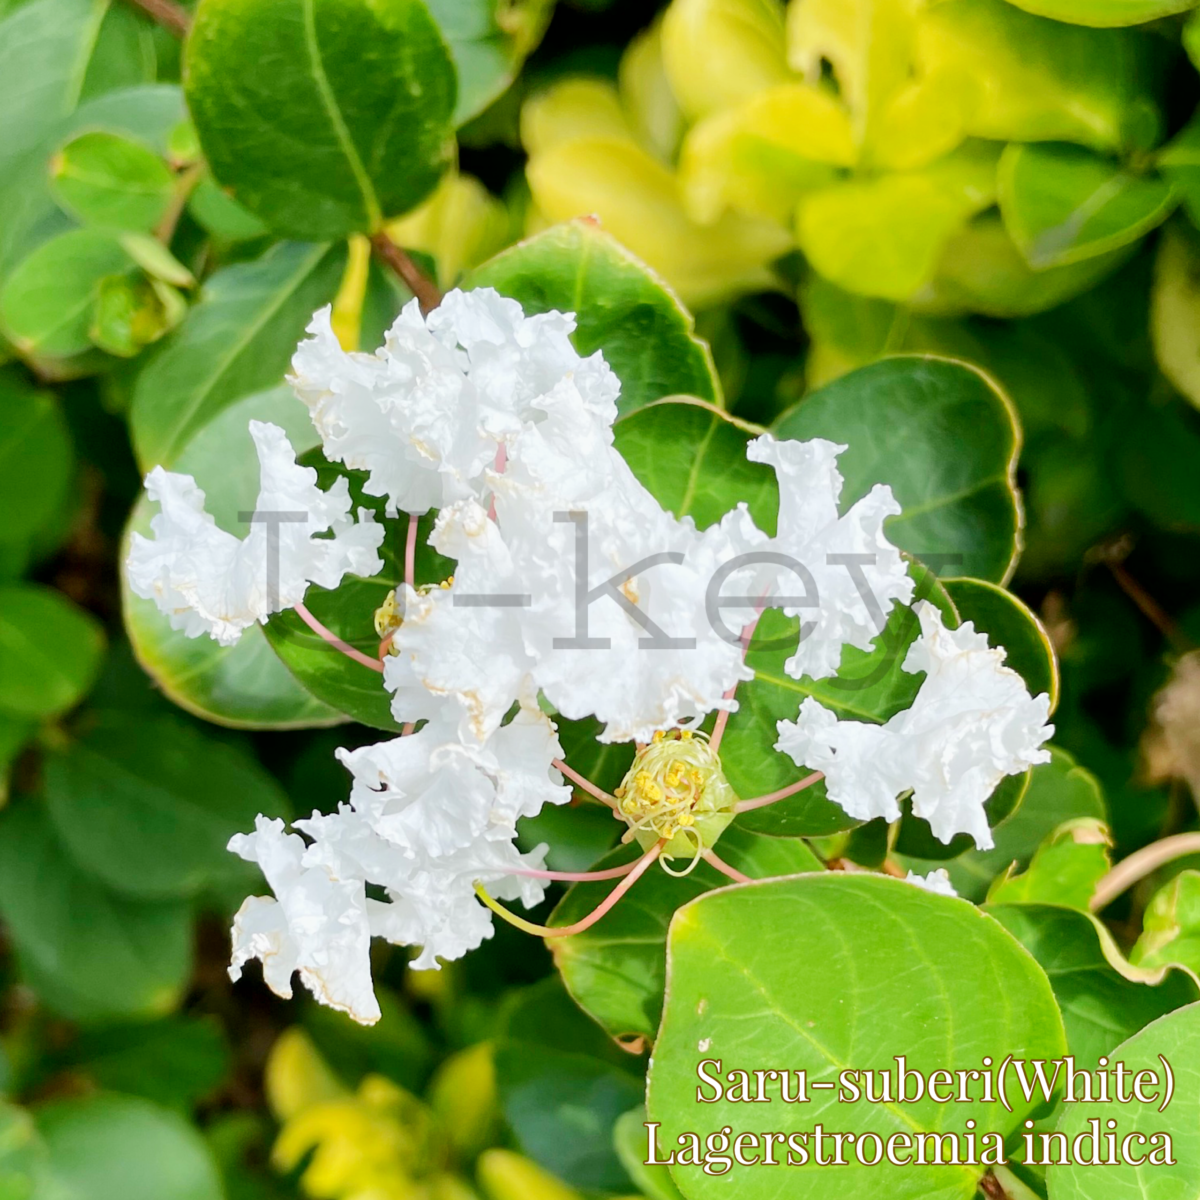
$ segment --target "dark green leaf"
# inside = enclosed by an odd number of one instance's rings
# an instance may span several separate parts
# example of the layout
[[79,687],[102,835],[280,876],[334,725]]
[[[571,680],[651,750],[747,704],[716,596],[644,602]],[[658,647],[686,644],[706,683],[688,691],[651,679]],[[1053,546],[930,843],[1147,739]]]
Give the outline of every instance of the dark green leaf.
[[411,210],[431,192],[452,159],[451,123],[456,92],[454,67],[445,43],[423,0],[208,0],[200,10],[187,43],[185,78],[190,109],[206,156],[218,181],[280,235],[317,240],[379,230],[385,219]]
[[16,373],[0,372],[0,509],[5,515],[0,537],[5,542],[21,542],[35,534],[59,512],[65,500],[73,463],[73,454],[70,435],[57,399],[49,393],[35,391]]
[[904,511],[885,525],[889,539],[941,573],[957,573],[1001,583],[1009,577],[1017,560],[1020,511],[1014,480],[1019,438],[1011,403],[985,374],[958,361],[899,355],[850,373],[805,398],[776,422],[776,436],[803,440],[820,436],[849,445],[837,463],[846,480],[841,503],[849,506],[877,483],[889,484]]
[[578,326],[573,340],[581,355],[600,350],[621,381],[620,412],[627,413],[670,395],[688,395],[720,405],[721,393],[708,345],[695,336],[693,319],[659,277],[592,222],[573,221],[555,227],[500,254],[468,275],[464,287],[489,286],[519,301],[528,314],[554,310],[577,313]]
[[17,802],[0,816],[0,912],[9,930],[23,979],[55,1013],[78,1021],[100,1021],[120,1017],[147,1017],[165,1014],[176,1007],[191,969],[191,925],[186,905],[171,903],[142,904],[120,897],[77,868],[55,834],[48,814],[38,801]]
[[90,720],[81,736],[48,759],[45,768],[46,800],[59,835],[80,865],[115,891],[143,900],[192,896],[230,875],[244,875],[240,861],[225,849],[231,835],[251,830],[258,812],[273,817],[290,815],[287,800],[272,777],[242,750],[209,739],[173,715],[150,719],[103,712]]

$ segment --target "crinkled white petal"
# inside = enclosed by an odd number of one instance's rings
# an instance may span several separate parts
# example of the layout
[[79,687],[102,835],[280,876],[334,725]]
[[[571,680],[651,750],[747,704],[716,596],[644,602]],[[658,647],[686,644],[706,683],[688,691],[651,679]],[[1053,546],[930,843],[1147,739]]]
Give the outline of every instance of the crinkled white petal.
[[945,868],[940,868],[922,876],[910,870],[905,877],[905,881],[931,893],[953,897],[957,898],[958,894],[950,880],[948,872]]
[[285,999],[292,996],[291,979],[294,971],[320,1002],[347,1013],[360,1023],[371,1024],[381,1015],[372,987],[369,958],[370,935],[364,886],[361,880],[334,878],[326,870],[306,864],[304,839],[284,832],[284,822],[259,816],[254,834],[233,836],[228,849],[261,867],[275,898],[249,896],[235,917],[232,930],[233,952],[229,974],[236,982],[246,961],[259,958],[268,987]]
[[469,292],[451,291],[427,318],[414,300],[407,305],[388,333],[383,347],[373,355],[344,352],[331,328],[329,309],[318,311],[307,330],[314,336],[300,345],[293,359],[292,385],[310,412],[328,458],[368,472],[367,493],[388,498],[388,511],[422,512],[472,497],[483,499],[485,469],[496,459],[497,451],[532,419],[538,398],[566,378],[574,378],[595,418],[609,425],[615,417],[619,383],[599,353],[583,360],[568,339],[576,324],[573,315],[554,312],[526,317],[518,303],[486,288]]
[[882,533],[884,520],[901,511],[888,486],[878,485],[841,515],[837,511],[843,480],[836,466],[837,457],[846,447],[821,439],[782,442],[767,434],[750,443],[746,453],[751,460],[772,465],[778,479],[780,500],[777,534],[769,546],[795,564],[779,568],[773,594],[803,601],[782,606],[788,615],[800,618],[804,632],[795,654],[784,666],[792,678],[824,679],[837,673],[845,646],[866,650],[881,630],[894,603],[910,603],[914,586],[900,553]]
[[285,433],[273,424],[249,422],[260,465],[260,490],[250,531],[243,540],[219,528],[205,509],[205,495],[191,477],[155,467],[145,481],[149,497],[161,506],[151,523],[152,539],[133,533],[126,570],[133,593],[151,600],[170,618],[172,627],[192,638],[207,633],[222,645],[234,644],[246,627],[302,602],[310,583],[334,589],[346,574],[371,576],[383,568],[377,551],[385,532],[365,509],[353,520],[347,481],[342,477],[325,493],[318,488],[316,470],[298,465]]
[[898,794],[911,790],[914,813],[928,821],[935,836],[948,844],[957,833],[968,833],[982,849],[993,844],[983,805],[1002,779],[1050,759],[1043,745],[1052,735],[1047,694],[1032,698],[1019,674],[1004,665],[1004,650],[991,648],[969,621],[956,630],[946,630],[939,610],[925,601],[914,606],[922,630],[903,662],[905,671],[927,673],[911,706],[880,726],[841,720],[811,697],[802,703],[797,721],[779,721],[776,748],[789,754],[797,764],[825,772],[828,796],[858,820],[899,818]]

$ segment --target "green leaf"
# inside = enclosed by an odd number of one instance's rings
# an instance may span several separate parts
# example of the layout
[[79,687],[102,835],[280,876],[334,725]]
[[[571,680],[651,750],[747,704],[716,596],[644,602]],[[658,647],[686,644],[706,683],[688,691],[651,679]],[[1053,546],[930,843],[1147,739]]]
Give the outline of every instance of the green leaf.
[[1059,21],[1094,27],[1114,27],[1139,25],[1193,8],[1197,0],[1009,0],[1018,7],[1028,12]]
[[289,817],[288,801],[273,778],[244,750],[214,741],[174,716],[152,718],[100,712],[89,721],[82,734],[45,762],[46,803],[59,835],[79,865],[117,892],[142,900],[189,897],[239,872],[237,859],[225,849],[231,835],[253,829],[256,814]]
[[143,349],[166,334],[184,318],[187,310],[186,301],[175,289],[157,280],[130,273],[106,277],[99,285],[89,335],[93,343],[106,352],[121,357],[134,357]]
[[1020,435],[1011,403],[988,376],[964,363],[920,356],[896,356],[857,370],[814,392],[779,417],[773,431],[777,437],[803,440],[821,436],[849,446],[837,462],[845,481],[841,504],[848,507],[877,483],[889,483],[903,511],[884,525],[888,539],[929,566],[1003,584],[1012,573],[1018,556],[1021,516],[1014,478]]
[[[702,1110],[703,1129],[746,1128],[745,1106],[725,1098],[698,1106],[698,1062],[719,1059],[726,1074],[732,1069],[805,1070],[810,1081],[836,1081],[841,1069],[896,1071],[895,1054],[902,1049],[912,1070],[978,1068],[982,1056],[1057,1059],[1065,1049],[1062,1021],[1044,973],[1001,926],[964,901],[935,895],[888,877],[828,873],[730,888],[702,897],[676,912],[669,935],[666,1008],[648,1080],[649,1119],[660,1123],[658,1147],[673,1150],[682,1131],[695,1130]],[[833,1092],[812,1105],[781,1105],[763,1129],[809,1132],[815,1120],[846,1130],[894,1133],[963,1132],[970,1117],[978,1133],[1013,1134],[1037,1106],[1010,1094],[1012,1114],[995,1105],[939,1104],[926,1097],[916,1102],[875,1104],[845,1099],[831,1118]],[[848,1166],[836,1170],[838,1200],[862,1198],[972,1200],[983,1168],[953,1165],[860,1167],[851,1152]],[[789,1200],[827,1199],[831,1181],[828,1169],[770,1170],[760,1166],[737,1175],[737,1194],[747,1200],[779,1196],[783,1180]],[[691,1166],[675,1166],[672,1176],[690,1200],[728,1195],[730,1183]],[[780,1085],[768,1084],[778,1102]]]
[[637,1062],[607,1042],[602,1033],[576,1008],[553,977],[527,991],[510,1013],[495,1053],[496,1075],[503,1115],[523,1152],[568,1183],[594,1191],[623,1191],[630,1185],[612,1145],[612,1127],[617,1118],[640,1101],[643,1089]]
[[[1173,1099],[1161,1113],[1163,1084],[1157,1088],[1153,1103],[1143,1103],[1134,1098],[1124,1105],[1065,1104],[1058,1128],[1070,1140],[1088,1130],[1087,1121],[1095,1116],[1101,1119],[1116,1118],[1121,1135],[1137,1130],[1147,1136],[1160,1130],[1171,1136],[1173,1165],[1140,1166],[1130,1162],[1102,1166],[1076,1165],[1050,1166],[1046,1178],[1054,1200],[1102,1200],[1121,1195],[1140,1196],[1155,1200],[1192,1195],[1200,1188],[1200,1129],[1193,1117],[1200,1103],[1200,1004],[1191,1004],[1159,1019],[1112,1050],[1111,1061],[1125,1064],[1128,1079],[1144,1068],[1153,1070],[1161,1081],[1163,1073],[1162,1058],[1170,1063],[1175,1082]],[[1138,1159],[1146,1154],[1146,1145],[1134,1142],[1132,1152]]]
[[250,394],[279,385],[313,312],[336,295],[345,263],[345,248],[283,243],[255,262],[235,265],[217,272],[206,282],[202,296],[178,330],[149,357],[136,378],[130,417],[135,449],[143,471],[158,463],[174,466],[185,446],[224,408]]
[[1156,163],[1162,175],[1172,184],[1182,197],[1183,206],[1195,225],[1200,223],[1200,117],[1195,116],[1156,156]]
[[1143,917],[1143,931],[1130,953],[1130,960],[1135,966],[1150,969],[1183,964],[1195,974],[1200,974],[1200,872],[1184,869],[1154,895]]
[[165,1014],[177,1005],[191,969],[191,924],[186,904],[161,902],[144,904],[121,898],[75,866],[65,847],[57,839],[48,813],[37,801],[22,801],[0,815],[0,913],[7,924],[23,980],[58,1014],[77,1021],[103,1021],[118,1017],[147,1017]]
[[917,298],[919,307],[937,315],[974,312],[994,317],[1011,318],[1040,313],[1085,292],[1124,263],[1136,248],[1133,244],[1071,264],[1034,272],[1012,241],[999,215],[986,213],[948,240],[932,286]]
[[187,1111],[217,1089],[230,1068],[231,1055],[222,1027],[215,1016],[175,1017],[147,1024],[126,1024],[84,1031],[70,1051],[70,1069],[85,1073],[99,1088],[142,1097],[161,1105]]
[[51,1188],[47,1151],[38,1134],[32,1118],[28,1112],[0,1100],[0,1195],[6,1200],[58,1200]]
[[1026,947],[1046,973],[1062,1013],[1069,1051],[1080,1060],[1080,1066],[1093,1067],[1100,1057],[1110,1053],[1118,1043],[1161,1015],[1197,998],[1195,983],[1180,971],[1172,973],[1155,986],[1123,977],[1111,964],[1102,945],[1096,922],[1084,913],[1069,908],[1035,904],[1011,905],[989,905],[988,912]]
[[1080,818],[1107,820],[1107,810],[1099,783],[1091,773],[1078,765],[1072,756],[1058,747],[1051,747],[1051,762],[1032,767],[1027,792],[1015,813],[994,829],[994,849],[987,851],[971,850],[949,863],[919,861],[908,856],[903,860],[910,868],[923,874],[937,866],[945,865],[959,895],[971,900],[982,901],[993,879],[1012,864],[1025,869],[1042,840],[1063,823]]
[[[563,980],[575,1000],[617,1040],[655,1039],[661,1015],[666,968],[667,930],[676,908],[706,892],[728,884],[728,878],[704,862],[682,879],[652,867],[608,915],[586,932],[549,942]],[[820,862],[802,839],[764,836],[744,829],[744,818],[724,832],[717,847],[722,858],[736,869],[755,879],[820,870]],[[575,883],[554,911],[550,925],[571,924],[595,908],[614,885],[610,883]],[[642,852],[635,846],[619,846],[595,866],[602,869],[630,861]]]
[[[189,639],[174,629],[152,602],[133,595],[122,577],[122,601],[125,626],[138,661],[168,697],[189,712],[224,725],[245,728],[295,728],[339,723],[343,717],[303,689],[269,646],[261,626],[248,629],[234,646],[225,649],[207,637]],[[237,514],[254,509],[259,485],[258,461],[247,428],[250,419],[266,420],[284,427],[298,453],[312,447],[318,440],[306,410],[286,385],[227,404],[187,445],[172,464],[173,469],[192,475],[206,493],[208,510],[221,528],[244,533]],[[148,537],[154,508],[143,494],[131,514],[127,534],[136,531]],[[199,342],[194,353],[185,357],[199,370]]]
[[[722,763],[731,786],[744,800],[770,793],[800,781],[806,774],[787,756],[774,751],[779,719],[794,720],[803,700],[811,695],[842,718],[881,724],[912,704],[924,676],[903,671],[902,665],[908,649],[919,633],[919,623],[911,607],[895,606],[869,653],[846,647],[837,676],[827,680],[793,679],[784,669],[798,642],[800,619],[785,617],[778,609],[768,609],[758,623],[745,661],[755,670],[755,679],[738,685],[738,710],[731,716],[721,746]],[[827,798],[823,779],[793,796],[741,816],[743,827],[772,835],[817,837],[853,827],[857,822]],[[956,610],[930,572],[914,566],[917,582],[915,597],[935,602],[952,628],[959,624]]]
[[73,467],[73,453],[69,430],[56,397],[50,393],[33,390],[18,374],[0,371],[0,510],[6,515],[0,537],[6,543],[24,541],[34,535],[60,511],[66,499]]
[[191,217],[218,242],[233,243],[255,239],[268,235],[267,227],[256,217],[221,189],[209,176],[205,176],[194,189],[189,197],[187,208]]
[[623,415],[667,396],[687,395],[721,405],[721,391],[708,345],[694,335],[694,322],[670,289],[657,275],[592,222],[571,220],[510,248],[470,273],[463,287],[489,286],[519,301],[527,314],[556,310],[577,313],[578,326],[573,341],[578,351],[586,356],[599,349],[622,383],[619,409]]
[[619,1159],[641,1194],[651,1200],[683,1200],[682,1194],[672,1181],[668,1167],[650,1163],[648,1132],[645,1125],[646,1113],[644,1105],[620,1115],[614,1127],[614,1145]]
[[1161,240],[1156,260],[1151,306],[1151,327],[1158,364],[1171,383],[1195,406],[1200,407],[1200,341],[1194,334],[1200,318],[1200,236],[1181,223],[1176,223],[1167,229]]
[[691,515],[701,529],[717,523],[740,502],[746,502],[757,525],[766,532],[775,530],[778,510],[778,487],[774,471],[764,464],[751,462],[746,457],[746,445],[760,431],[737,420],[714,406],[691,400],[676,401],[664,400],[620,417],[614,428],[615,445],[638,478],[663,506],[680,518]]
[[1108,850],[1111,839],[1107,827],[1095,818],[1078,818],[1064,824],[1047,837],[1037,849],[1028,867],[1023,873],[1015,874],[1011,868],[994,882],[988,894],[988,905],[1046,904],[1072,908],[1082,912],[1088,912],[1098,882],[1112,868]]
[[51,161],[50,170],[56,197],[61,205],[83,224],[115,229],[151,231],[159,224],[169,207],[175,188],[174,176],[162,158],[147,146],[121,135],[97,131],[79,135],[67,142]]
[[131,256],[114,235],[100,230],[80,229],[58,235],[40,246],[14,269],[0,293],[0,322],[5,333],[22,354],[35,359],[67,359],[91,348],[89,332],[100,287],[105,278],[134,266]]
[[99,621],[47,586],[25,583],[0,586],[0,711],[9,716],[38,719],[55,716],[74,706],[87,693],[98,673],[105,641]]
[[1032,697],[1048,693],[1051,713],[1058,704],[1060,682],[1058,664],[1049,636],[1038,617],[1017,597],[997,585],[976,579],[954,578],[941,580],[963,623],[970,620],[978,632],[986,633],[990,646],[1005,649],[1005,664],[1022,676]]
[[458,94],[453,123],[459,127],[482,112],[505,91],[514,80],[524,58],[538,43],[552,12],[554,0],[519,0],[501,5],[492,0],[427,0],[427,4],[447,43],[455,65],[458,81]]
[[87,1098],[55,1101],[41,1107],[36,1116],[38,1130],[47,1145],[53,1175],[69,1200],[223,1200],[224,1195],[214,1162],[199,1132],[174,1113],[135,1097],[104,1095]]
[[1064,143],[1026,145],[1013,143],[1001,157],[998,179],[999,203],[1007,230],[1034,271],[1082,261],[1137,241],[1169,216],[1178,199],[1171,184],[1156,176],[1136,175],[1117,163],[1084,148]]
[[431,192],[452,160],[451,120],[456,98],[455,68],[441,34],[423,0],[208,0],[199,11],[185,50],[185,80],[190,111],[215,178],[281,236],[318,240],[379,231],[385,219],[409,211]]
[[1117,486],[1126,500],[1157,524],[1171,530],[1192,531],[1200,528],[1200,495],[1195,486],[1195,465],[1200,457],[1200,418],[1184,401],[1168,398],[1165,405],[1140,402],[1129,414],[1135,419],[1125,421],[1112,456]]

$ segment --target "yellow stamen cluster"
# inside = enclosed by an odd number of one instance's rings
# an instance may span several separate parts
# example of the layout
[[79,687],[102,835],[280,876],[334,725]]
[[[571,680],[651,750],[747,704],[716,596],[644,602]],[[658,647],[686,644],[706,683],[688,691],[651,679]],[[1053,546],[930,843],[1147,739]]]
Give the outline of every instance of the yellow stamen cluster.
[[[397,598],[397,593],[395,589],[389,591],[382,605],[374,612],[374,629],[381,640],[396,632],[401,626],[404,620],[402,608]],[[452,587],[454,580],[453,576],[437,585],[429,584],[417,588],[418,594],[425,595],[436,589],[447,590]]]
[[688,729],[656,734],[651,743],[639,749],[626,778],[616,790],[617,813],[630,827],[625,840],[635,838],[646,848],[665,838],[664,858],[682,856],[694,859],[715,842],[732,818],[737,797],[723,775],[718,755],[711,749],[703,735],[697,736]]

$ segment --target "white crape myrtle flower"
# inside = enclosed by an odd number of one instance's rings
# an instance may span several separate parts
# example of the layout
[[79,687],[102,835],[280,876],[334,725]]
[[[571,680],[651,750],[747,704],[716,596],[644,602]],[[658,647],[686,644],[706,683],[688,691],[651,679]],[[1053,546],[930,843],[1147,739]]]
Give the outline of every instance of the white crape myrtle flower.
[[[562,752],[552,723],[539,710],[523,708],[483,744],[460,742],[451,719],[431,722],[415,734],[337,754],[354,778],[350,801],[331,814],[315,813],[293,825],[310,840],[283,831],[283,823],[259,817],[256,833],[232,838],[229,849],[261,864],[276,898],[250,897],[235,919],[232,976],[237,979],[246,960],[261,957],[268,984],[281,995],[290,995],[290,976],[295,969],[318,998],[367,1024],[379,1018],[370,980],[369,942],[372,935],[421,949],[412,966],[429,970],[478,946],[492,932],[492,914],[475,895],[475,882],[484,883],[493,896],[534,906],[544,897],[546,882],[518,872],[544,867],[545,845],[523,855],[515,847],[517,819],[536,815],[545,804],[564,804],[572,795],[552,763]],[[368,883],[384,889],[386,902],[365,895]]]
[[[605,723],[602,741],[648,740],[655,731],[698,719],[714,709],[735,707],[724,695],[737,681],[751,677],[736,636],[753,608],[724,610],[725,628],[710,619],[706,593],[719,568],[767,541],[742,505],[706,531],[666,511],[638,481],[613,444],[612,430],[584,394],[590,379],[582,373],[562,381],[536,403],[543,419],[529,423],[509,445],[505,470],[489,472],[496,520],[475,500],[442,511],[431,540],[440,553],[458,560],[451,589],[406,595],[405,619],[394,640],[395,654],[384,669],[398,719],[410,721],[429,715],[428,706],[452,696],[461,707],[463,736],[487,737],[520,692],[539,689],[566,718],[597,717]],[[765,591],[759,566],[730,572],[722,590],[733,597]]]
[[297,464],[294,451],[282,428],[253,420],[248,426],[260,463],[260,487],[255,510],[259,517],[242,540],[220,528],[205,508],[205,495],[192,477],[155,467],[145,480],[149,498],[161,507],[151,521],[152,539],[133,533],[127,564],[128,581],[135,595],[152,600],[170,618],[171,626],[191,637],[207,634],[226,647],[236,642],[244,629],[303,601],[309,584],[335,589],[346,574],[371,576],[384,566],[377,552],[385,531],[364,508],[353,520],[347,479],[341,478],[325,493],[317,487],[317,471]]
[[329,460],[368,471],[367,494],[386,497],[389,516],[401,511],[419,513],[483,494],[485,469],[495,461],[498,452],[531,417],[531,404],[566,376],[589,376],[590,382],[583,389],[596,417],[610,424],[615,417],[619,385],[599,354],[584,360],[568,339],[575,326],[574,316],[555,312],[525,317],[520,305],[487,287],[468,292],[450,291],[436,310],[423,317],[416,299],[404,308],[377,353],[344,352],[331,328],[329,308],[318,311],[308,329],[314,337],[301,343],[293,360],[292,385],[309,409]]
[[806,579],[791,567],[780,570],[775,595],[808,597],[810,605],[783,607],[787,616],[798,617],[808,629],[784,669],[793,678],[825,679],[837,673],[845,645],[866,650],[881,631],[893,603],[909,604],[915,587],[899,552],[882,533],[884,519],[901,511],[888,485],[877,485],[840,516],[837,508],[844,481],[835,464],[846,447],[826,440],[781,441],[765,434],[749,444],[746,455],[753,461],[769,464],[777,474],[780,496],[778,531],[768,548],[788,557],[808,574]]
[[953,897],[959,896],[950,879],[948,871],[944,868],[939,868],[923,876],[910,870],[905,877],[905,881],[931,893]]
[[1048,723],[1049,696],[1031,697],[1021,676],[1004,665],[1004,650],[988,648],[987,638],[969,623],[948,631],[936,606],[924,601],[914,606],[922,629],[902,664],[909,673],[927,673],[911,706],[880,726],[840,720],[811,696],[802,703],[797,721],[779,721],[777,749],[790,755],[797,764],[824,772],[829,798],[858,820],[900,818],[899,794],[912,790],[913,811],[928,821],[936,838],[947,844],[958,833],[968,833],[982,850],[994,845],[983,805],[1001,779],[1048,760],[1050,752],[1041,748],[1054,732]]
[[255,833],[234,835],[228,849],[261,867],[275,897],[248,896],[235,916],[232,931],[233,950],[229,976],[237,982],[247,961],[258,958],[262,963],[264,979],[273,992],[284,998],[292,997],[292,976],[295,971],[317,999],[365,1024],[378,1020],[380,1012],[371,983],[369,956],[370,932],[364,883],[361,878],[335,878],[326,869],[305,862],[309,852],[302,837],[284,832],[284,821],[258,816]]

